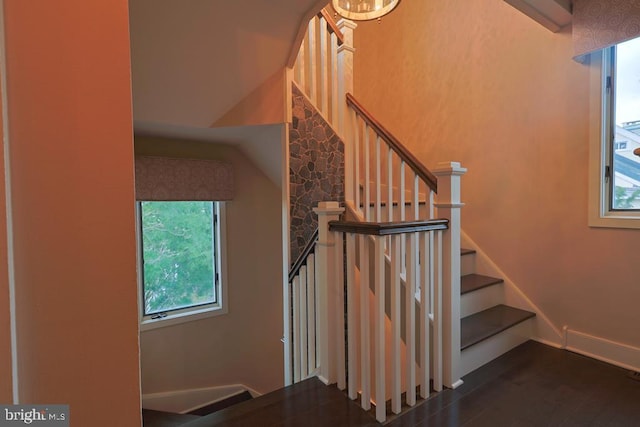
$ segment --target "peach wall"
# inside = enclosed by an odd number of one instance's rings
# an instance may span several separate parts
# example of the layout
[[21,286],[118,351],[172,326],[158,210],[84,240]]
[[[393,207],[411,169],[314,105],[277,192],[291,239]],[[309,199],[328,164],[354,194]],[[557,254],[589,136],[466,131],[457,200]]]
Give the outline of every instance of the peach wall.
[[[4,153],[4,139],[0,144],[0,210],[0,252],[0,403],[12,403],[12,383],[11,334],[9,285],[8,284],[7,252],[6,215],[4,208],[6,203],[5,182]],[[4,136],[4,119],[2,115],[4,107],[4,105],[0,105],[0,134]],[[0,89],[0,99],[2,96],[1,87]]]
[[222,144],[142,137],[136,137],[136,154],[223,160],[233,165],[235,181],[235,198],[226,204],[226,248],[228,303],[228,314],[141,332],[141,362],[143,394],[241,383],[263,393],[283,386],[283,346],[280,340],[283,334],[282,309],[282,214],[281,191],[235,147]]
[[359,100],[431,169],[440,161],[457,160],[470,170],[463,180],[463,228],[514,282],[546,313],[555,324],[640,347],[637,326],[640,322],[640,263],[636,260],[640,245],[640,231],[589,228],[587,220],[589,69],[573,61],[570,29],[554,35],[502,1],[439,0],[403,2],[396,11],[378,23],[360,23],[355,33],[355,92]]
[[80,426],[140,426],[140,401],[135,246],[132,124],[127,0],[77,0],[39,1],[5,0],[5,17],[8,107],[10,134],[15,252],[15,267],[20,401],[24,403],[70,403],[72,424]]

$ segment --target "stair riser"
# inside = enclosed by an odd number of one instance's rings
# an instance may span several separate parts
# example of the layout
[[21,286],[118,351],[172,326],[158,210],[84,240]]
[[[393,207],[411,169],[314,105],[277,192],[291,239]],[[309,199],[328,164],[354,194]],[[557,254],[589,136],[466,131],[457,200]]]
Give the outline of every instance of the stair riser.
[[499,283],[471,292],[465,294],[461,296],[461,303],[460,308],[461,314],[461,318],[471,315],[490,308],[504,302],[504,287],[503,283]]
[[466,275],[476,273],[475,264],[475,254],[467,254],[461,256],[461,275]]
[[461,367],[463,376],[482,366],[500,356],[515,347],[529,340],[532,335],[533,329],[533,319],[528,319],[494,336],[468,348],[462,351],[461,358]]

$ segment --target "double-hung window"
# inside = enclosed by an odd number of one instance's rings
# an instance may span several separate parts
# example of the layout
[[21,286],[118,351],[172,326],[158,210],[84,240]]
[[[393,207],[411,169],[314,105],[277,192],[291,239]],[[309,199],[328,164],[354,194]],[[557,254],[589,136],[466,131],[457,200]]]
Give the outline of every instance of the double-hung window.
[[223,296],[221,258],[221,212],[223,203],[207,201],[138,201],[141,270],[140,274],[142,325],[144,329],[162,326],[211,315],[223,308],[222,302]]
[[592,54],[591,152],[590,225],[607,227],[640,228],[640,88],[640,37],[606,49],[599,53]]

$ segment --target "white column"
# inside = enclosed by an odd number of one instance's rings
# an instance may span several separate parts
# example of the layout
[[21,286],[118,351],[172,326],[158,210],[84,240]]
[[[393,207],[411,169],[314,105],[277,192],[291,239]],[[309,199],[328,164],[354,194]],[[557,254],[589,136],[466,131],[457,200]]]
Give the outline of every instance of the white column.
[[443,283],[442,296],[442,308],[443,330],[442,342],[443,348],[443,381],[445,386],[455,388],[462,384],[461,376],[460,345],[460,240],[461,220],[461,208],[464,204],[460,202],[461,176],[465,174],[467,169],[460,166],[459,162],[441,162],[433,172],[438,178],[438,190],[436,207],[438,218],[445,218],[449,220],[449,230],[444,233],[442,249],[442,279]]
[[353,190],[354,192],[353,153],[353,147],[352,142],[353,136],[353,131],[350,127],[352,123],[349,119],[349,110],[346,103],[346,94],[354,92],[353,73],[353,57],[355,50],[353,46],[353,32],[357,25],[352,21],[341,19],[337,24],[343,35],[343,43],[338,48],[337,54],[338,70],[338,86],[337,91],[338,123],[333,123],[334,127],[336,124],[339,133],[345,145],[345,182],[346,200],[354,200]]
[[334,384],[337,380],[337,368],[336,364],[337,352],[333,345],[336,341],[335,333],[336,329],[336,315],[343,316],[344,307],[335,307],[336,292],[342,292],[342,289],[336,289],[334,281],[336,269],[334,251],[335,246],[334,233],[329,232],[328,222],[339,219],[345,208],[339,207],[338,202],[320,202],[314,211],[318,216],[319,237],[316,246],[316,289],[318,297],[317,306],[317,344],[319,348],[319,378],[326,384]]

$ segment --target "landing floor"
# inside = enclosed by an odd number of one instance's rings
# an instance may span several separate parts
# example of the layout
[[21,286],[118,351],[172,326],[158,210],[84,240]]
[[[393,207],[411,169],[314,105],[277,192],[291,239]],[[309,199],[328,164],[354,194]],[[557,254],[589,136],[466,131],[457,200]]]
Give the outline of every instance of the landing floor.
[[[481,426],[640,426],[640,381],[630,379],[626,370],[572,353],[529,341],[496,360],[464,377],[465,383],[456,390],[446,390],[388,424],[392,427],[417,426],[431,427],[450,426],[476,427]],[[369,426],[377,425],[371,416],[363,412],[334,387],[326,387],[315,378],[201,418],[186,425],[192,427],[237,426]]]

